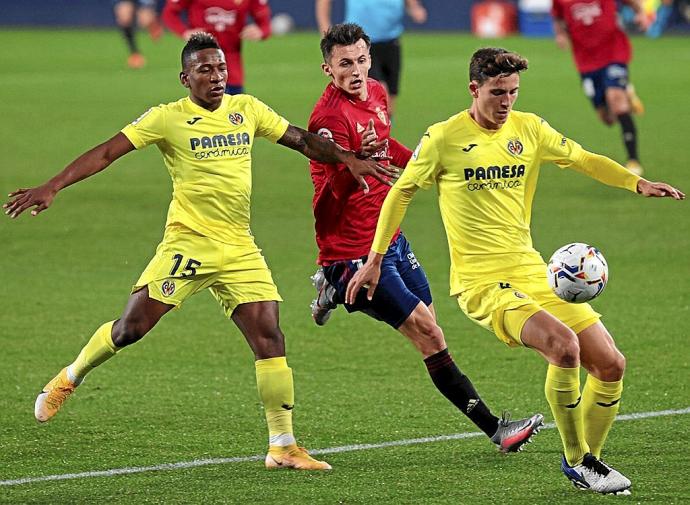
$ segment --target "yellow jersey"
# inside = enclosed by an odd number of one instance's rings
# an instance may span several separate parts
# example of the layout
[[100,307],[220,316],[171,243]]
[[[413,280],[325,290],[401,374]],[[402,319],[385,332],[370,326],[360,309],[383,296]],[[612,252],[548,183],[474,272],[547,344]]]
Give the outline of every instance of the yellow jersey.
[[283,136],[289,126],[288,122],[259,100],[249,95],[225,95],[218,109],[210,111],[196,104],[188,97],[152,108],[121,130],[138,150],[154,143],[161,152],[173,182],[173,194],[168,213],[166,226],[179,223],[205,236],[230,244],[245,244],[250,237],[250,201],[252,184],[251,163],[251,151],[256,137],[264,137],[275,142]]
[[591,155],[575,142],[563,136],[534,114],[512,111],[506,123],[498,131],[481,128],[466,110],[428,128],[396,186],[403,189],[412,185],[425,189],[436,183],[438,187],[440,210],[447,236],[451,260],[450,295],[458,294],[474,282],[500,277],[501,272],[512,272],[518,267],[544,263],[533,246],[530,231],[531,209],[541,163],[552,162],[562,168],[571,167],[609,184],[635,191],[639,178],[607,159],[615,167],[602,169],[603,177],[582,166],[590,164]]

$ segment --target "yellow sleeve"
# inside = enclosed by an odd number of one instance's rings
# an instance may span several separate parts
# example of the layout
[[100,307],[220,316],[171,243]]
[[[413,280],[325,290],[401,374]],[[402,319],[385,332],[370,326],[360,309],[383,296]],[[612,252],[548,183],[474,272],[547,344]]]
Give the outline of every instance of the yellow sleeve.
[[396,185],[404,179],[412,182],[417,186],[423,189],[427,189],[433,185],[437,178],[442,168],[440,161],[439,148],[442,141],[442,133],[440,129],[431,127],[425,132],[407,164],[400,180]]
[[640,177],[628,171],[624,167],[607,157],[586,151],[577,143],[557,132],[545,121],[541,118],[540,132],[541,161],[552,161],[562,168],[568,167],[607,185],[627,189],[633,192],[637,192],[637,185]]
[[121,130],[124,135],[130,140],[136,149],[141,149],[151,144],[159,142],[165,137],[166,127],[166,116],[164,106],[160,105],[149,109],[138,118]]
[[254,111],[256,115],[256,125],[255,136],[260,137],[264,137],[275,143],[284,135],[290,123],[286,119],[279,115],[264,103],[252,96]]
[[611,186],[629,190],[636,193],[638,182],[641,178],[626,169],[616,162],[604,156],[593,153],[583,150],[580,160],[573,164],[571,168],[598,181]]
[[394,234],[399,227],[404,217],[407,208],[411,200],[418,188],[416,184],[411,183],[400,185],[402,178],[392,187],[384,201],[378,221],[375,235],[371,249],[377,253],[381,254],[385,254],[389,247]]
[[424,133],[410,160],[406,166],[401,177],[395,184],[388,194],[381,209],[374,240],[371,249],[380,254],[385,254],[390,244],[391,239],[403,220],[407,207],[418,188],[427,189],[435,182],[442,168],[440,161],[439,150],[438,146],[442,139],[441,131],[432,127]]
[[541,161],[553,162],[561,168],[566,168],[579,161],[584,151],[582,147],[576,142],[564,136],[551,127],[544,119],[536,118],[540,121],[539,128],[539,142]]

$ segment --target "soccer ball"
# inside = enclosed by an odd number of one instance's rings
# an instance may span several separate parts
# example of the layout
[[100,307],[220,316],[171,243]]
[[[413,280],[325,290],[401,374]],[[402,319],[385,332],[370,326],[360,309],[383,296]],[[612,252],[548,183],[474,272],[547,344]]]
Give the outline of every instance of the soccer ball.
[[597,297],[604,289],[608,280],[608,266],[604,257],[598,249],[583,243],[571,243],[560,248],[551,256],[547,268],[547,276],[550,287],[559,298],[572,303],[584,303]]

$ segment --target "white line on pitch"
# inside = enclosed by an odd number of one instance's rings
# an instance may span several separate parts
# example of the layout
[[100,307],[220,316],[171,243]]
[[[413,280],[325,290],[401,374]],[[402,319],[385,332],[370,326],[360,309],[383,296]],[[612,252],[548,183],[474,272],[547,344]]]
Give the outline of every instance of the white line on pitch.
[[[31,477],[0,481],[0,486],[10,486],[48,481],[66,480],[97,477],[108,477],[138,473],[184,469],[204,466],[259,461],[263,459],[265,455],[253,455],[255,456],[205,459],[143,467],[133,467],[105,470]],[[462,433],[367,444],[358,444],[320,449],[310,451],[311,454],[329,454],[382,448],[420,444],[477,437],[485,434],[479,432],[467,432]],[[680,409],[646,412],[621,415],[617,416],[616,421],[623,421],[668,416],[690,414],[690,407]],[[543,429],[551,429],[555,427],[555,423],[546,423]]]

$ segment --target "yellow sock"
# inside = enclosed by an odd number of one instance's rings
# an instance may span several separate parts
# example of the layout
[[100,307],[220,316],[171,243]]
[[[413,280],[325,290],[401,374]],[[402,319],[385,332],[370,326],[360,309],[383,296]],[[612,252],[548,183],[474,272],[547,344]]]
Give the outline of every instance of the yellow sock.
[[269,430],[270,445],[288,445],[294,443],[292,423],[292,410],[294,406],[294,392],[292,370],[287,365],[286,357],[268,358],[255,362],[257,384],[259,395],[264,406],[266,418]]
[[68,374],[71,380],[78,384],[83,380],[87,373],[113,356],[119,349],[113,343],[111,335],[114,320],[104,324],[98,328],[89,341],[83,348],[73,363],[68,368]]
[[610,429],[619,410],[624,381],[606,382],[602,381],[589,374],[582,395],[582,404],[585,433],[585,438],[590,448],[590,452],[599,459],[601,451]]
[[561,368],[550,364],[547,371],[545,386],[545,394],[550,407],[563,444],[565,457],[569,465],[573,466],[581,463],[584,456],[589,450],[584,434],[583,411],[580,401],[579,376],[579,368]]

